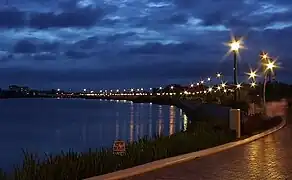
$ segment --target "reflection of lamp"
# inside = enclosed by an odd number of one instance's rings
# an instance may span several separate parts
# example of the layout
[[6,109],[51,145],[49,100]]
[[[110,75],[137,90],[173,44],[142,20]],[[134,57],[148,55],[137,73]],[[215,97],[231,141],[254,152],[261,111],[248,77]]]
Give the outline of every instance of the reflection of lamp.
[[130,131],[130,140],[129,138],[130,142],[133,142],[134,138],[133,140],[134,132],[134,105],[135,104],[131,103],[130,108],[130,129],[129,127]]
[[183,130],[186,131],[187,130],[188,120],[188,119],[185,113],[183,115]]
[[158,108],[158,135],[160,136],[162,133],[163,128],[162,125],[162,105],[159,105]]
[[171,105],[169,111],[170,115],[169,113],[169,135],[171,135],[175,133],[175,110],[174,106]]
[[151,136],[153,135],[152,132],[152,107],[150,104],[149,109],[149,128],[148,126],[149,130],[148,128],[149,134],[147,135]]
[[120,139],[119,138],[119,112],[116,112],[116,140]]

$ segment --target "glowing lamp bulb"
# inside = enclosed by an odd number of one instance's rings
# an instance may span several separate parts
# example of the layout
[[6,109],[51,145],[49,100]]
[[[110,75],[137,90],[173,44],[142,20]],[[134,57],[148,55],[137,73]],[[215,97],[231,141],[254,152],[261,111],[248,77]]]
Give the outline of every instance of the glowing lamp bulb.
[[255,81],[254,83],[253,81],[251,84],[251,87],[255,87],[256,85]]
[[273,69],[275,67],[274,62],[271,62],[267,64],[267,69]]
[[235,41],[231,43],[230,46],[232,51],[238,51],[238,50],[240,47],[240,42],[239,41]]

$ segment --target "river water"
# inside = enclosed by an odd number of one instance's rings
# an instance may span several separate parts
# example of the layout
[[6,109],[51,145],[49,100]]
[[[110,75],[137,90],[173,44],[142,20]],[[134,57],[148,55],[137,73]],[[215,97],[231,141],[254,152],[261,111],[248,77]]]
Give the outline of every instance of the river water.
[[187,119],[180,109],[171,106],[157,105],[149,103],[134,103],[122,101],[89,100],[77,99],[9,99],[5,100],[1,99],[0,102],[0,167],[7,171],[15,164],[20,164],[23,158],[22,149],[40,154],[45,153],[58,153],[62,150],[86,151],[90,148],[111,147],[115,140],[134,141],[146,135],[151,136],[155,134],[159,134],[168,135],[181,130],[186,129]]

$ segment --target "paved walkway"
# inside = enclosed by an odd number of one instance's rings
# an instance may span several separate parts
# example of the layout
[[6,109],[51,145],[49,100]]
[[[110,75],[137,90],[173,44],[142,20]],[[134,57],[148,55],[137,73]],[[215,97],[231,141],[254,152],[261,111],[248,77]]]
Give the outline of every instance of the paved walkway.
[[[126,179],[139,180],[283,180],[292,179],[292,123],[290,120],[287,125],[282,130],[258,140],[226,151],[191,161],[175,165],[137,176]],[[288,119],[292,120],[291,115]]]

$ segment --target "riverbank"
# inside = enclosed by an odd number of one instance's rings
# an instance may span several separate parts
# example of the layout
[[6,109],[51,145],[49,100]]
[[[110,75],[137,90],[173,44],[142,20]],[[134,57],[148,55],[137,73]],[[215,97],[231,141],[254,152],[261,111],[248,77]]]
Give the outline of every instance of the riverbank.
[[[23,179],[37,179],[40,177],[45,177],[41,179],[81,179],[114,171],[131,167],[164,158],[174,156],[188,152],[207,148],[216,145],[228,142],[234,137],[231,131],[226,131],[223,129],[213,129],[214,125],[207,122],[202,121],[188,126],[193,126],[193,131],[181,132],[176,133],[170,136],[166,136],[156,137],[152,139],[145,137],[133,143],[127,142],[125,156],[120,156],[114,155],[111,148],[101,149],[90,149],[87,151],[82,153],[76,152],[61,152],[57,155],[49,155],[44,159],[40,159],[41,155],[36,155],[29,152],[25,154],[25,158],[23,164],[16,168],[12,174],[8,174],[9,177],[3,177],[3,179]],[[181,108],[179,101],[175,102],[164,99],[164,104],[171,104]],[[183,148],[177,145],[181,143],[187,145]],[[162,104],[160,100],[151,103]],[[191,132],[196,132],[195,134]]]
[[[111,148],[107,149],[90,149],[86,152],[81,153],[77,152],[60,152],[60,154],[55,156],[49,155],[44,159],[40,159],[38,155],[26,153],[25,159],[22,166],[19,166],[13,173],[8,175],[13,179],[29,180],[34,179],[81,179],[97,175],[104,174],[150,162],[157,160],[175,156],[208,148],[223,144],[235,140],[235,137],[233,132],[229,130],[225,123],[219,123],[222,122],[228,122],[228,120],[222,121],[216,121],[213,119],[201,115],[201,109],[192,110],[190,106],[186,106],[185,102],[175,99],[157,99],[151,103],[165,102],[164,104],[169,103],[178,107],[181,105],[186,108],[184,110],[189,118],[189,123],[187,131],[176,133],[170,136],[164,136],[151,139],[146,137],[132,143],[127,143],[125,155],[123,156],[114,155]],[[10,178],[2,176],[5,180]],[[141,103],[141,101],[132,101],[137,102]],[[190,117],[192,113],[194,117]]]

